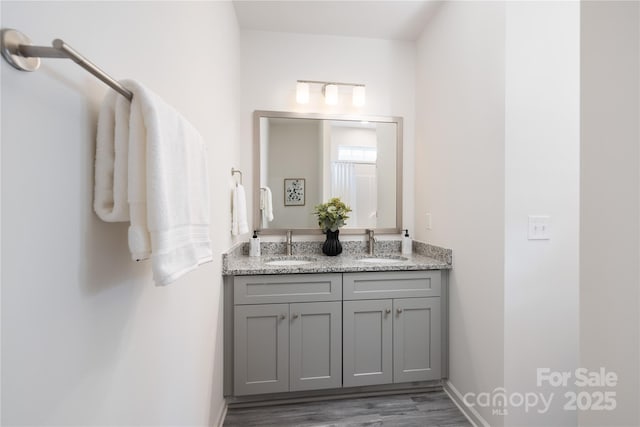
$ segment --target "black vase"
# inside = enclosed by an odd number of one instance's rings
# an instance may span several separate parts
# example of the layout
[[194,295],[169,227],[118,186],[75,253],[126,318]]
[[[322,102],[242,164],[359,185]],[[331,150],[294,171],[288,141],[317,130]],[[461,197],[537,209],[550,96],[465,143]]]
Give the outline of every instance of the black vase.
[[334,231],[328,230],[326,232],[326,240],[322,247],[322,251],[325,255],[330,256],[335,256],[339,255],[342,251],[342,246],[338,238],[339,236],[339,230]]

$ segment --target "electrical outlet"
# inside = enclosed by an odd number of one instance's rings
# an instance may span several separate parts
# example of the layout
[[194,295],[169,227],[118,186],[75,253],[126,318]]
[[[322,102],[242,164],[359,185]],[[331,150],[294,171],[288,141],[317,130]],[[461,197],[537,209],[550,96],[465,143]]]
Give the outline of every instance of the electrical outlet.
[[550,216],[546,215],[529,215],[528,220],[529,220],[528,227],[528,240],[547,240],[551,239],[550,228]]
[[432,228],[432,218],[431,213],[426,213],[425,216],[425,226],[426,230],[431,230]]

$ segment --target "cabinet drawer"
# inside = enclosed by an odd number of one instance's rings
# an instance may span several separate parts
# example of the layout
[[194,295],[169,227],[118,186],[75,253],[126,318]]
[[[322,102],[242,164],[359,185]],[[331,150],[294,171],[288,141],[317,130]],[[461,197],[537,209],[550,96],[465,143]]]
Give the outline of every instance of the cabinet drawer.
[[342,274],[308,274],[274,275],[234,276],[234,304],[252,304],[298,302],[337,301],[342,300]]
[[430,271],[402,271],[380,272],[345,273],[343,277],[344,296],[344,300],[381,299],[390,298],[423,297],[433,297],[441,295],[441,272],[438,270]]

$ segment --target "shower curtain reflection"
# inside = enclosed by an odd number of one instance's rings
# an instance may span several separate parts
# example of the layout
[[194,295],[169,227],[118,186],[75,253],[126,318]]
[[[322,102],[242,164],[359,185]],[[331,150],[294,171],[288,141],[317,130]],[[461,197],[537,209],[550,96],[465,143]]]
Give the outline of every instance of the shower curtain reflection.
[[357,218],[357,208],[356,204],[357,200],[357,186],[355,168],[355,163],[335,161],[332,162],[331,175],[331,197],[340,197],[342,201],[346,203],[352,210],[350,218],[347,222],[349,226],[355,226],[354,218]]
[[375,163],[361,162],[333,161],[331,167],[331,197],[340,197],[352,210],[350,217],[346,224],[350,227],[356,227],[375,228],[377,224],[377,167]]

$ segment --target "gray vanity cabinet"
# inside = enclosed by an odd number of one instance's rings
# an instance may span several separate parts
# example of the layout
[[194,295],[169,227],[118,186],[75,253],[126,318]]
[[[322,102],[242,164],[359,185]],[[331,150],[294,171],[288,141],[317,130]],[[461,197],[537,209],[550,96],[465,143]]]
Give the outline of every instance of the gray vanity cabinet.
[[343,371],[343,387],[372,385],[379,384],[389,384],[393,382],[392,330],[392,300],[365,300],[361,301],[343,301]]
[[416,271],[414,272],[345,273],[343,278],[344,308],[343,346],[344,358],[343,383],[345,387],[432,380],[441,379],[441,275],[439,271]]
[[297,391],[315,395],[313,391],[323,389],[331,394],[348,387],[397,387],[392,384],[438,381],[447,376],[447,307],[446,274],[438,270],[421,271],[393,271],[233,276],[225,284],[225,323],[225,395],[238,397]]
[[248,305],[235,307],[234,329],[235,333],[234,340],[235,368],[234,383],[236,394],[241,395],[249,394],[283,392],[289,390],[289,304],[264,304],[262,305]]
[[393,377],[395,383],[417,381],[436,380],[441,378],[441,332],[440,297],[431,297],[429,298],[417,298],[397,299],[393,300],[393,338],[394,360]]
[[290,325],[290,391],[296,391],[331,388],[338,388],[342,386],[342,302],[298,303],[290,305],[291,320]]
[[234,333],[234,395],[245,395],[342,387],[342,274],[309,274],[307,275],[245,276],[235,277]]

